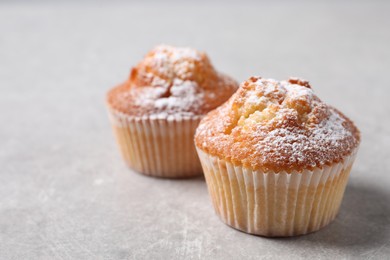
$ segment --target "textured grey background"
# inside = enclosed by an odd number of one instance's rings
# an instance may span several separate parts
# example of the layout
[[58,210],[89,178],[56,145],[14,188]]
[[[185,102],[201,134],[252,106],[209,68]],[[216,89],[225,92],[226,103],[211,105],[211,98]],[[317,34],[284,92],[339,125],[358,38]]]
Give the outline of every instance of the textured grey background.
[[[165,3],[101,3],[33,3],[25,1],[17,3],[5,2],[0,5],[0,259],[253,259],[257,258],[380,259],[390,258],[390,90],[389,86],[390,54],[390,5],[384,1],[315,3],[282,1],[274,3],[245,2],[222,4],[203,2],[199,4]],[[203,179],[177,180],[163,180],[144,177],[131,171],[122,162],[114,142],[104,105],[104,96],[107,89],[125,79],[131,67],[153,46],[161,42],[177,45],[191,46],[207,51],[216,67],[241,81],[252,75],[284,79],[290,76],[300,76],[310,80],[317,94],[324,100],[340,109],[353,119],[362,131],[363,142],[348,185],[340,214],[330,226],[314,234],[288,239],[270,239],[248,235],[225,226],[214,214]]]

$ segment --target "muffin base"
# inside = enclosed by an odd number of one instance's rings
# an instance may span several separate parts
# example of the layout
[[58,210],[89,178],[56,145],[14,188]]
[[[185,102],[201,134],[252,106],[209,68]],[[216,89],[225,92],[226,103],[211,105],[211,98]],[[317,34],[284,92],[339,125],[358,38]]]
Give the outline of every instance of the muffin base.
[[200,116],[189,117],[173,116],[160,117],[154,116],[136,117],[132,117],[109,108],[109,116],[111,120],[114,134],[122,156],[127,165],[136,171],[150,176],[168,178],[186,178],[203,174],[202,170],[195,148],[193,141],[195,130],[201,120]]
[[270,237],[281,237],[301,235],[316,231],[327,225],[335,218],[338,213],[353,162],[356,155],[356,150],[341,163],[337,163],[333,165],[315,169],[289,173],[285,172],[266,172],[256,171],[240,166],[236,166],[229,162],[210,155],[201,150],[197,149],[203,168],[210,196],[217,215],[229,226],[247,233]]

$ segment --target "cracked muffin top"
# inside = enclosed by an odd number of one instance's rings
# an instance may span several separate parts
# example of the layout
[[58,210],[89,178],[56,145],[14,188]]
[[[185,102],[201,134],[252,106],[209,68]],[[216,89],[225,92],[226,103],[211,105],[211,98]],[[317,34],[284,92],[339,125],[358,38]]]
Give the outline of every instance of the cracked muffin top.
[[360,140],[360,134],[354,123],[336,109],[324,103],[314,94],[308,81],[295,78],[279,82],[272,79],[264,79],[260,77],[252,77],[242,83],[238,91],[224,104],[204,117],[197,130],[195,137],[195,142],[198,148],[210,154],[230,161],[234,164],[264,171],[285,172],[300,171],[339,162],[352,153],[359,144]]
[[213,67],[205,53],[189,48],[179,48],[162,45],[151,50],[137,66],[132,69],[129,79],[125,82],[109,91],[107,97],[107,101],[110,107],[127,115],[136,116],[155,115],[164,117],[170,115],[190,116],[197,115],[203,115],[225,102],[238,88],[238,83],[228,76],[218,72]]

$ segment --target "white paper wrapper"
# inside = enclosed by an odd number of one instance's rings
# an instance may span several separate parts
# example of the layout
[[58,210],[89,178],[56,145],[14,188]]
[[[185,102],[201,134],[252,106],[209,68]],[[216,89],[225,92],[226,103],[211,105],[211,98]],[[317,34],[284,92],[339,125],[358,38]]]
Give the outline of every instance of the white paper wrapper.
[[125,161],[130,167],[143,174],[157,177],[176,178],[184,178],[203,174],[195,148],[193,140],[195,131],[201,119],[201,116],[188,117],[186,118],[179,116],[155,116],[133,117],[120,113],[109,108],[109,114],[112,124],[114,133],[122,155]]
[[352,165],[356,155],[357,149],[348,157],[343,162],[310,171],[282,173],[254,171],[240,166],[235,166],[231,163],[208,154],[197,148],[197,150],[201,161],[209,192],[215,209],[222,221],[232,227],[248,233],[265,236],[292,236],[304,234],[316,231],[330,223],[335,217],[339,209]]

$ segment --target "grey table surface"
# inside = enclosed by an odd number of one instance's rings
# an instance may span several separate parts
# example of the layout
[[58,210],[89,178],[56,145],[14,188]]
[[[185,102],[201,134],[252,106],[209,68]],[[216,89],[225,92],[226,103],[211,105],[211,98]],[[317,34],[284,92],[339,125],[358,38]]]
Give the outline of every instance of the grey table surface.
[[[35,4],[27,2],[0,2],[0,259],[268,259],[278,258],[345,259],[390,259],[390,76],[390,4],[383,1],[357,2],[273,2],[207,3],[155,2],[151,3],[95,2],[43,2]],[[227,227],[215,215],[209,199],[204,179],[166,180],[145,177],[129,170],[122,161],[114,141],[104,103],[105,91],[127,78],[130,69],[150,48],[160,43],[194,47],[206,51],[216,67],[241,81],[252,75],[284,79],[290,76],[299,76],[310,80],[315,91],[323,100],[337,107],[354,120],[361,130],[363,142],[347,188],[340,213],[333,223],[319,232],[294,238],[270,239],[249,235]]]

